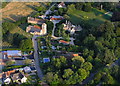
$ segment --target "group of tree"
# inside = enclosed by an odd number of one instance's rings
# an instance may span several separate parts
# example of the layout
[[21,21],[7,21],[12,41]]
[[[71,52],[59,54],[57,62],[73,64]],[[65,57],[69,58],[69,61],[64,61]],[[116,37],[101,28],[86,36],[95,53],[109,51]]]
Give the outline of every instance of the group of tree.
[[113,12],[118,10],[117,5],[118,7],[118,2],[96,2],[98,3],[94,2],[92,3],[90,2],[77,2],[79,3],[75,3],[75,8],[78,10],[82,10],[87,12],[91,11],[92,6],[93,7],[98,9],[101,10],[103,9],[107,11],[112,11]]
[[81,10],[86,12],[90,12],[92,7],[91,4],[92,3],[89,3],[79,2],[75,4],[75,8],[78,10]]
[[[32,40],[18,33],[13,33],[15,34],[11,33],[12,30],[17,28],[18,26],[19,25],[25,22],[26,21],[22,21],[12,22],[14,23],[7,21],[5,22],[3,22],[2,25],[2,29],[3,39],[1,40],[6,41],[12,45],[23,50],[28,50],[32,49]],[[27,18],[24,18],[20,20],[24,20]]]
[[120,85],[119,81],[120,81],[119,77],[120,75],[120,67],[117,65],[115,65],[109,68],[105,68],[97,73],[95,74],[94,79],[89,82],[89,84],[96,85],[100,84],[113,85],[119,86]]
[[[91,32],[86,32],[86,30],[83,30],[83,32],[81,32],[77,38],[77,39],[81,40],[79,42],[77,41],[79,46],[83,47],[82,48],[84,57],[87,58],[89,56],[92,56],[92,58],[98,58],[100,59],[102,63],[107,64],[112,63],[115,59],[120,58],[118,55],[119,55],[119,51],[118,53],[120,47],[118,46],[120,46],[119,41],[119,31],[118,31],[120,27],[117,25],[112,24],[114,23],[109,22],[105,22],[105,23],[100,25],[96,30],[94,28],[90,28],[91,30]],[[94,52],[93,55],[91,55],[92,53],[93,52]],[[84,35],[84,38],[81,36]],[[86,35],[83,34],[86,33]],[[87,30],[89,30],[88,28]]]
[[93,65],[89,62],[85,61],[85,59],[83,57],[79,56],[73,57],[72,59],[64,57],[65,56],[61,56],[58,58],[53,58],[50,63],[45,63],[42,67],[44,71],[45,74],[44,79],[48,84],[53,85],[70,84],[79,84],[85,79],[89,76],[89,74],[92,69]]

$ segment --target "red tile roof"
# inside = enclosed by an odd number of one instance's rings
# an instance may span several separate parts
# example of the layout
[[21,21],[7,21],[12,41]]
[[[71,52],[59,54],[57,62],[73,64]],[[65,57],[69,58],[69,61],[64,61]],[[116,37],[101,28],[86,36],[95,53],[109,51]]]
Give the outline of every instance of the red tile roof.
[[13,70],[5,72],[6,76],[9,77],[11,73],[14,73],[15,71],[16,70]]
[[64,18],[51,18],[51,20],[62,20]]
[[33,26],[38,29],[42,29],[42,28],[36,25]]
[[59,42],[67,44],[69,44],[69,42],[62,40],[59,41]]
[[73,54],[73,56],[79,56],[79,54]]

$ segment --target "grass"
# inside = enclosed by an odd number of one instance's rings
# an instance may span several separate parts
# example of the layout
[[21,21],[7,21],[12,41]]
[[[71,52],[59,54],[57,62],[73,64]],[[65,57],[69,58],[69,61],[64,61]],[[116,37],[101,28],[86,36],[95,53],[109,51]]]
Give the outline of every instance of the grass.
[[[21,27],[16,27],[16,28],[9,32],[13,33],[11,34],[18,33],[28,38],[32,38],[32,35],[28,33],[24,30],[22,29],[26,29]],[[23,25],[23,27],[24,27],[24,26]]]
[[2,10],[2,18],[4,19],[8,19],[14,21],[19,20],[21,17],[30,16],[34,14],[36,12],[34,8],[37,6],[41,6],[41,4],[37,2],[9,2],[11,3],[7,4],[7,6],[5,6]]
[[97,26],[105,21],[110,21],[110,16],[109,15],[105,15],[106,11],[104,10],[99,10],[95,8],[91,8],[93,9],[89,12],[87,12],[79,10],[68,10],[68,14],[67,18],[74,24],[81,24],[83,20],[88,22],[92,24]]

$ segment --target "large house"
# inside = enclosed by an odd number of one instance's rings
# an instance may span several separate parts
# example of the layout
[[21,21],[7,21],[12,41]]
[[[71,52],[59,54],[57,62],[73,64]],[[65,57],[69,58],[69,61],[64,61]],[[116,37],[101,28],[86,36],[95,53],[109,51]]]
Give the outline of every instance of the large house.
[[8,50],[6,51],[7,55],[8,58],[15,57],[21,57],[22,56],[22,52],[18,50]]
[[30,17],[28,17],[28,23],[37,24],[41,24],[45,23],[45,20],[36,18]]
[[20,72],[17,70],[13,70],[9,71],[1,73],[1,76],[3,83],[8,84],[12,83],[10,82],[12,81],[19,84],[24,83],[25,83],[27,79],[22,72]]
[[66,6],[64,2],[60,2],[62,3],[58,4],[58,8],[65,8]]
[[69,21],[66,20],[66,23],[62,24],[64,25],[63,29],[66,30],[67,30],[71,33],[69,34],[74,34],[76,30],[77,31],[81,31],[82,29],[80,25],[74,25]]
[[44,23],[43,22],[42,27],[40,27],[36,25],[32,26],[30,25],[26,28],[26,32],[27,32],[34,35],[43,35],[47,34],[47,25],[48,24]]
[[19,84],[24,83],[27,81],[27,78],[20,72],[13,74],[11,77],[14,83],[15,82]]

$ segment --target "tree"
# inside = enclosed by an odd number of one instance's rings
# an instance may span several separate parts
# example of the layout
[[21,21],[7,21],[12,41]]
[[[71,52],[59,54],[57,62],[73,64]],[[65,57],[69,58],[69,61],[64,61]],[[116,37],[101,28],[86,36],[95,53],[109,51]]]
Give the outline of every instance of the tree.
[[70,4],[72,5],[68,5],[68,9],[67,13],[69,13],[71,11],[77,10],[76,9],[74,4]]
[[62,15],[64,11],[64,8],[59,8],[58,11],[60,15]]
[[116,78],[117,80],[119,78],[118,73],[119,75],[119,66],[118,65],[114,65],[111,69],[110,67],[110,74]]
[[64,72],[63,76],[64,80],[64,84],[76,84],[77,77],[76,79],[75,74],[72,70],[73,69],[68,68],[70,69],[65,69]]
[[115,56],[118,58],[120,58],[120,48],[118,46],[115,51]]
[[99,73],[95,74],[95,76],[94,80],[97,85],[101,80],[102,76],[101,72],[97,72]]
[[13,43],[14,38],[13,40],[13,34],[12,34],[8,31],[6,32],[7,36],[8,37],[4,38],[6,41],[12,45]]
[[108,11],[115,11],[116,7],[116,4],[118,3],[110,2],[112,3],[108,2],[103,2],[105,3],[102,2],[101,4],[103,5],[103,9],[107,10]]
[[48,32],[47,30],[48,34],[53,34],[51,33],[53,28],[53,23],[50,21],[46,21],[47,27]]
[[104,53],[103,57],[104,55],[103,61],[108,64],[112,63],[115,59],[114,52],[109,50],[109,49],[106,48],[104,52]]
[[114,82],[114,80],[112,76],[108,73],[109,74],[107,74],[102,78],[103,82],[103,84],[113,84]]
[[95,41],[94,45],[95,43],[95,49],[97,52],[101,52],[104,48],[101,42],[97,41]]
[[116,30],[116,35],[119,36],[120,36],[120,27],[117,27]]
[[72,61],[74,65],[78,68],[80,68],[81,64],[83,64],[85,61],[83,57],[79,56],[76,56],[72,58]]
[[91,8],[91,3],[85,3],[87,4],[83,5],[83,11],[90,12],[92,7]]
[[114,38],[113,37],[110,41],[110,48],[114,49],[116,46],[116,39]]
[[89,53],[89,51],[86,47],[83,51],[83,56],[87,57]]
[[83,9],[83,5],[86,3],[78,2],[75,4],[75,8],[78,10],[82,10]]
[[52,72],[48,72],[44,77],[44,80],[48,83],[52,85],[56,85],[60,84],[62,80],[58,75],[58,74]]
[[4,22],[2,24],[2,31],[4,35],[7,31],[13,30],[16,26],[15,24],[8,21]]
[[86,62],[82,64],[82,68],[86,70],[87,71],[91,70],[93,66],[90,62]]
[[20,44],[20,42],[25,39],[26,39],[26,37],[22,35],[18,34],[20,33],[15,33],[13,36],[13,40],[14,38],[13,43],[13,44],[17,46],[18,48]]
[[93,45],[96,38],[91,34],[89,34],[83,41],[84,45],[88,47],[89,48],[93,49],[93,46],[95,45]]
[[92,62],[93,60],[92,56],[89,56],[85,59],[89,62]]
[[102,66],[102,60],[98,58],[95,58],[94,60],[94,64],[95,68],[98,68]]
[[80,68],[80,70],[79,68],[77,72],[79,76],[79,83],[83,81],[85,78],[86,80],[87,74],[87,73],[85,69]]
[[68,68],[70,69],[65,69],[64,72],[63,76],[62,74],[63,78],[69,78],[74,72],[73,73],[72,69]]
[[23,50],[30,50],[34,47],[32,47],[33,45],[32,44],[32,40],[30,39],[24,39],[26,40],[22,40],[20,43],[19,47]]
[[64,68],[66,65],[67,61],[65,57],[64,56],[60,56],[60,58],[54,58],[53,61],[53,65],[54,65],[56,69]]

